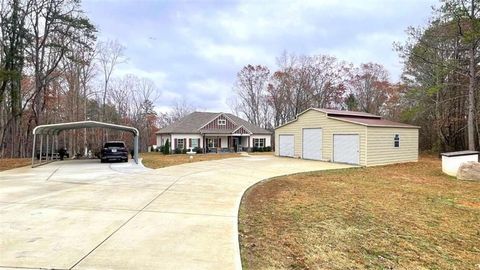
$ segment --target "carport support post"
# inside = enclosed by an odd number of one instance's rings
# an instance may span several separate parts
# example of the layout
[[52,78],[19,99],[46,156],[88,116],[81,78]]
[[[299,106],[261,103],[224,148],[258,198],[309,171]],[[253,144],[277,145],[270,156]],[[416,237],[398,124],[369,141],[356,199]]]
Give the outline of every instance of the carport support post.
[[52,138],[51,151],[51,156],[50,160],[53,161],[54,146],[55,138],[54,140],[55,135],[52,134]]
[[32,152],[32,168],[34,165],[35,149],[36,145],[36,133],[32,134],[34,135],[33,137]]
[[49,136],[47,132],[46,139],[46,160],[48,163],[48,159],[49,145]]
[[40,139],[40,143],[39,158],[39,162],[41,165],[42,160],[42,156],[43,140],[43,135],[42,133]]
[[134,138],[134,159],[137,164],[138,164],[138,135],[135,135]]

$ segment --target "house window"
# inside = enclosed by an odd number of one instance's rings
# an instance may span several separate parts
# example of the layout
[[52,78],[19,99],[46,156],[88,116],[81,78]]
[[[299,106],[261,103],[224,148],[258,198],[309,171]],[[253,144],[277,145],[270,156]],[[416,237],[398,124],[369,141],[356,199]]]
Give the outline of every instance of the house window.
[[218,125],[224,126],[225,124],[226,126],[226,119],[218,119]]
[[207,138],[207,146],[210,148],[215,148],[219,147],[219,139],[217,138]]
[[400,144],[400,139],[399,134],[395,134],[394,137],[394,146],[395,148],[399,148]]
[[185,147],[185,139],[177,139],[177,144],[176,148],[180,149],[184,149]]
[[265,147],[265,138],[254,138],[253,141],[253,146],[257,148],[261,148]]
[[198,142],[198,140],[196,139],[191,139],[191,148],[194,148],[199,147]]

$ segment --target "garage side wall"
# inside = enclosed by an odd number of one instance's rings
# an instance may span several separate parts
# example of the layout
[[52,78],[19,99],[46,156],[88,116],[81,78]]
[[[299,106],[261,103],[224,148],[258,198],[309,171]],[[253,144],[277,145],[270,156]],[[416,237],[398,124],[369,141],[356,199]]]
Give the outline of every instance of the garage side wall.
[[[418,161],[418,129],[412,128],[397,128],[375,127],[367,127],[367,166],[382,165],[403,162],[413,162]],[[394,147],[394,138],[395,134],[399,134],[400,139],[398,148]]]
[[[337,120],[327,118],[326,114],[315,110],[310,110],[299,116],[297,120],[275,130],[275,142],[279,142],[279,134],[289,134],[294,135],[294,151],[296,157],[302,157],[302,128],[322,128],[323,134],[323,151],[322,156],[325,161],[332,161],[333,157],[333,134],[358,134],[360,137],[360,165],[366,165],[366,127]],[[275,151],[275,155],[279,156],[279,148],[276,144]]]

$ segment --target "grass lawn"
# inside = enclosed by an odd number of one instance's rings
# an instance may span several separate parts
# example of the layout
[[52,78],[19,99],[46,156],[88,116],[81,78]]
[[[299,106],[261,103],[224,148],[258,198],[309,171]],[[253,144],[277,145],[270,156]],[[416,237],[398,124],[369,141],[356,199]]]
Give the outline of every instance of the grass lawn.
[[141,157],[143,158],[142,163],[147,167],[155,169],[160,168],[192,162],[223,159],[227,158],[240,157],[240,154],[236,153],[217,153],[205,154],[197,154],[193,155],[193,159],[190,159],[189,155],[185,154],[180,154],[164,155],[158,152],[151,152],[149,153],[141,153]]
[[439,159],[429,156],[415,163],[311,173],[281,177],[257,184],[246,193],[241,204],[239,225],[242,261],[245,269],[412,269],[480,269],[480,182],[460,181],[442,174]]
[[31,158],[3,158],[5,159],[0,159],[0,171],[3,171],[19,167],[28,166],[26,165],[31,165]]

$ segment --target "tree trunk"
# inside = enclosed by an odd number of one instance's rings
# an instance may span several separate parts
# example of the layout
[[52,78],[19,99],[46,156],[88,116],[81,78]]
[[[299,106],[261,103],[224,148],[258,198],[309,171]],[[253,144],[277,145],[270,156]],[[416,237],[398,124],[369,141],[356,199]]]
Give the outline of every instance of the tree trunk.
[[[475,141],[475,97],[476,75],[476,69],[475,64],[476,66],[475,56],[476,42],[472,41],[469,51],[469,78],[468,101],[468,107],[467,122],[468,144],[468,150],[476,150]],[[475,13],[475,8],[474,1],[472,1],[471,8],[471,13],[474,17]]]

